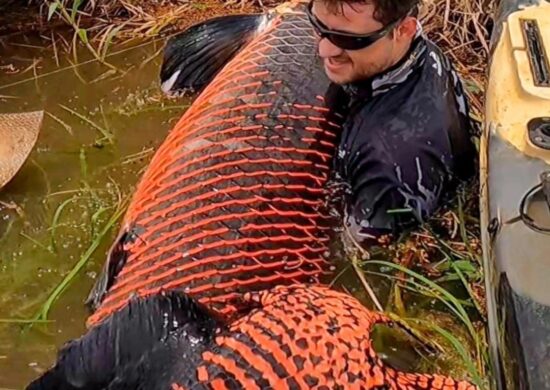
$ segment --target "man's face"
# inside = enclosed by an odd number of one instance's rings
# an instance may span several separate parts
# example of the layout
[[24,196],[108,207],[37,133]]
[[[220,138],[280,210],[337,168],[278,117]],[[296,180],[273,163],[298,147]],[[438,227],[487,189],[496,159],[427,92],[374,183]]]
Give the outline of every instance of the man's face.
[[[318,52],[323,61],[325,71],[330,80],[339,84],[343,84],[356,81],[370,77],[383,71],[393,65],[399,46],[395,35],[390,32],[366,48],[355,50],[344,50],[336,46],[327,39],[319,40]],[[366,34],[374,32],[385,26],[374,18],[374,4],[361,2],[351,4],[347,3],[330,7],[322,0],[314,0],[312,10],[313,15],[329,29],[347,33]]]

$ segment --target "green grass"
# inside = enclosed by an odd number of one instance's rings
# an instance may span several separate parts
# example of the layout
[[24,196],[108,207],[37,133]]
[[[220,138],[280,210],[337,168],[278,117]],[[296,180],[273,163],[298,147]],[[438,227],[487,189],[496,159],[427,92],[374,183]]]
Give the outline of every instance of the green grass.
[[123,214],[126,208],[127,200],[118,204],[108,221],[103,226],[101,230],[95,234],[91,243],[87,249],[82,255],[79,260],[61,282],[60,282],[49,296],[33,318],[33,320],[47,320],[50,311],[53,305],[72,282],[89,261],[91,257],[104,239]]
[[[356,262],[371,284],[386,281],[387,287],[380,290],[385,295],[381,305],[392,320],[403,325],[431,348],[439,351],[437,355],[424,359],[424,366],[418,369],[460,376],[465,375],[482,389],[487,389],[492,381],[485,329],[487,322],[484,297],[484,279],[479,238],[478,198],[476,180],[469,185],[459,189],[456,196],[432,218],[421,226],[377,247],[372,247],[362,261]],[[373,294],[364,287],[368,295]]]
[[[74,32],[73,41],[75,47],[77,39],[86,46],[95,59],[113,70],[117,70],[117,68],[105,61],[105,58],[109,47],[114,37],[123,25],[118,26],[111,25],[101,41],[99,48],[95,48],[91,43],[89,37],[89,33],[87,29],[81,26],[81,18],[84,13],[81,11],[81,7],[86,5],[87,1],[83,0],[72,0],[71,4],[67,5],[67,2],[59,0],[43,0],[48,8],[47,21],[50,21],[54,16],[57,16],[70,26],[71,26]],[[77,54],[75,49],[72,54]]]
[[[441,336],[454,348],[473,381],[482,388],[484,384],[485,368],[488,364],[486,352],[487,348],[484,337],[480,335],[479,330],[474,324],[469,311],[473,304],[458,298],[448,290],[419,273],[395,263],[382,260],[369,260],[361,264],[364,272],[391,280],[414,294],[435,299],[441,303],[466,330],[473,348],[469,345],[465,345],[450,332],[434,322],[428,321],[415,317],[400,317],[404,322],[414,329],[416,324],[436,332]],[[368,270],[372,266],[387,268],[382,272],[373,272]],[[397,277],[390,270],[397,271],[406,275],[406,277]],[[420,327],[417,332],[422,333]],[[425,337],[421,338],[430,339]]]
[[106,127],[100,125],[83,115],[68,107],[64,105],[60,104],[59,106],[63,109],[82,120],[83,121],[88,124],[99,132],[103,137],[95,142],[100,146],[105,139],[109,144],[113,144],[115,138],[113,132]]

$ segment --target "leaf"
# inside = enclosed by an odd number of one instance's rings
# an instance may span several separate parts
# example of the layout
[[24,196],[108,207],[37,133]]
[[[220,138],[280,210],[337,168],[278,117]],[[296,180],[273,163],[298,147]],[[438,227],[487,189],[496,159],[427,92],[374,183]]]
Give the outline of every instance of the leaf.
[[78,29],[78,31],[77,31],[80,38],[83,43],[86,44],[88,43],[87,31],[84,29]]
[[55,1],[49,4],[47,20],[50,21],[53,15],[56,11],[59,6],[59,2]]
[[76,14],[79,8],[82,3],[83,0],[74,0],[73,5],[71,12],[71,17],[73,22],[74,22]]
[[453,263],[455,267],[468,274],[474,274],[478,271],[477,270],[470,261],[466,260],[458,260]]
[[105,34],[100,44],[101,56],[102,59],[105,59],[108,50],[111,43],[113,39],[125,25],[127,23],[125,22],[120,25],[116,27],[112,27],[109,29],[107,34]]
[[411,213],[412,211],[412,209],[410,208],[403,208],[399,209],[391,209],[387,210],[387,214],[394,214],[407,213]]

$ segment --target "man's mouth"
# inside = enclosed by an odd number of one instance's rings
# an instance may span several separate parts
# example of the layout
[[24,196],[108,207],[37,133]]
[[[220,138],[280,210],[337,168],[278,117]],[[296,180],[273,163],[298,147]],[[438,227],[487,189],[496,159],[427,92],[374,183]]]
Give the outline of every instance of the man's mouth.
[[343,68],[344,67],[350,63],[347,59],[341,59],[332,57],[330,58],[325,58],[324,63],[326,68],[332,71],[336,71]]

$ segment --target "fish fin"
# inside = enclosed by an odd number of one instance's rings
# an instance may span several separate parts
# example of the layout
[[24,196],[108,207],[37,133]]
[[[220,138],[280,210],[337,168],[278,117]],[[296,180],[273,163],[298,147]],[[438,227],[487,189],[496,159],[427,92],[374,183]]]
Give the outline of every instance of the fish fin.
[[59,351],[55,365],[28,385],[27,390],[120,389],[145,389],[170,388],[160,382],[176,371],[191,370],[201,361],[201,354],[209,345],[221,325],[204,307],[182,292],[171,291],[148,297],[133,298],[126,307],[91,329],[82,337],[67,342]]
[[162,91],[168,94],[190,90],[198,90],[208,84],[227,62],[245,45],[268,26],[269,16],[265,14],[246,14],[216,17],[190,27],[183,32],[171,38],[164,49],[164,56],[160,74]]
[[107,259],[99,277],[96,281],[84,303],[93,311],[95,311],[102,301],[109,289],[114,283],[116,277],[126,263],[128,256],[128,252],[124,249],[124,245],[127,241],[130,235],[130,229],[126,229],[121,232],[108,252]]

